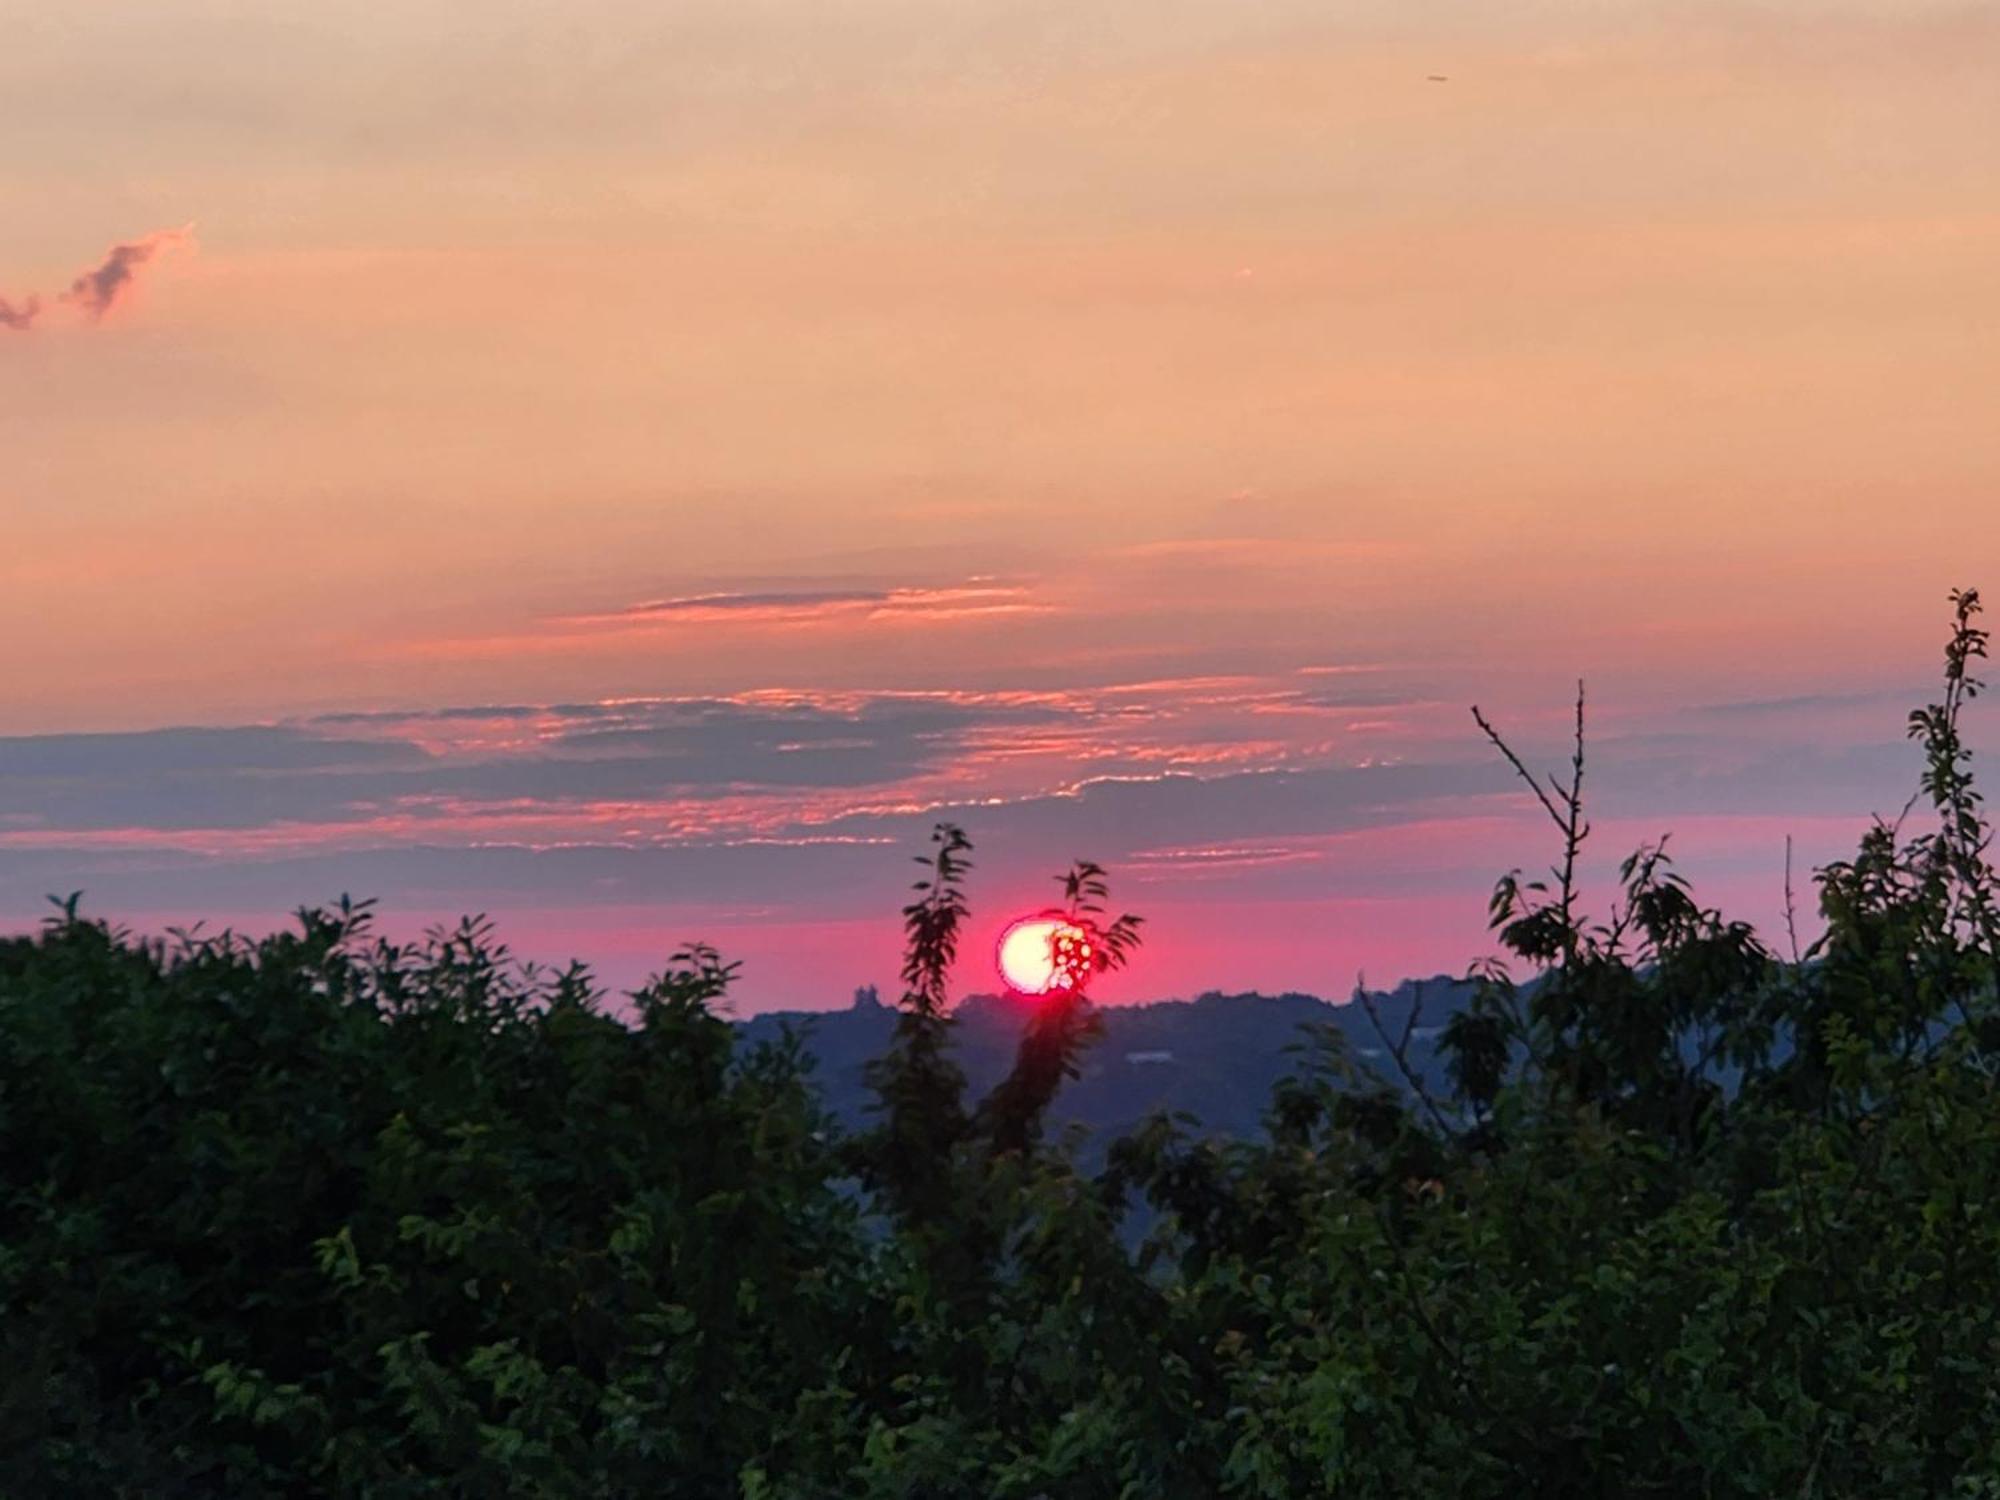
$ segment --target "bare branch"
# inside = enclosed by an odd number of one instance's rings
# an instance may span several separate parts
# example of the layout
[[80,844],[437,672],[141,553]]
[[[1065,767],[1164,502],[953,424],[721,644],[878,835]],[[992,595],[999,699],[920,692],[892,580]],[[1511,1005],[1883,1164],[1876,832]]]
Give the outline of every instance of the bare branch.
[[1567,828],[1563,816],[1537,779],[1510,747],[1497,730],[1483,715],[1478,706],[1473,705],[1471,711],[1476,722],[1490,741],[1532,790],[1559,829]]

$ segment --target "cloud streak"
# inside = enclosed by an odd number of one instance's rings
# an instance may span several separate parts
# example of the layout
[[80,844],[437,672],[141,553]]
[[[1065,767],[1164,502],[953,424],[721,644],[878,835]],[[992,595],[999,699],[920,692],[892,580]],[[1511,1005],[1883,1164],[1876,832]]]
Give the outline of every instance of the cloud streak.
[[1027,588],[986,579],[972,579],[960,584],[933,587],[704,593],[647,601],[610,612],[567,617],[563,623],[574,625],[630,625],[650,623],[737,621],[787,623],[842,617],[893,619],[1030,612],[1048,608],[1029,601]]
[[[91,323],[99,322],[125,297],[140,268],[163,251],[195,247],[193,223],[174,229],[159,230],[112,246],[97,265],[77,275],[57,299],[74,307]],[[18,303],[0,297],[0,329],[25,333],[33,328],[44,304],[38,295],[30,294]]]

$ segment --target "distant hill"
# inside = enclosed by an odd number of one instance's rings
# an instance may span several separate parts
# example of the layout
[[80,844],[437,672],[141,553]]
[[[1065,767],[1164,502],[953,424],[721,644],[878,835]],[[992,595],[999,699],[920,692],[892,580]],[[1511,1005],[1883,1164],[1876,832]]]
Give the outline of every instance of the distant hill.
[[[1245,1138],[1258,1132],[1274,1084],[1298,1066],[1294,1048],[1308,1024],[1332,1025],[1346,1036],[1355,1059],[1397,1084],[1395,1069],[1363,1007],[1293,992],[1275,996],[1210,992],[1194,998],[1104,1008],[1105,1035],[1084,1055],[1082,1076],[1066,1085],[1050,1113],[1052,1129],[1078,1123],[1112,1136],[1160,1110],[1186,1111],[1209,1132]],[[815,1077],[830,1108],[849,1127],[866,1122],[872,1099],[863,1080],[864,1066],[887,1048],[896,1014],[870,989],[858,990],[854,1004],[843,1012],[767,1013],[739,1023],[748,1040],[773,1040],[788,1025],[801,1033],[816,1064]],[[1005,996],[974,996],[956,1010],[955,1052],[976,1099],[1013,1063],[1027,1002]],[[1420,996],[1421,1011],[1410,1039],[1410,1060],[1435,1086],[1443,1084],[1435,1047],[1438,1030],[1467,1002],[1472,988],[1462,980],[1441,976],[1370,994],[1384,1026],[1398,1038]]]

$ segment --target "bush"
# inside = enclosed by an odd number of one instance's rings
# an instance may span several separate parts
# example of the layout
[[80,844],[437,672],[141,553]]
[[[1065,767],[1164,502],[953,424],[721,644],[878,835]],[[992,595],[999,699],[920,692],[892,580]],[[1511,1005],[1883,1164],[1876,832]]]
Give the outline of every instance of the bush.
[[734,1055],[731,1027],[711,1011],[728,973],[699,952],[639,994],[631,1027],[600,1012],[585,975],[523,976],[473,924],[410,951],[368,940],[366,909],[303,913],[301,933],[251,944],[225,937],[136,944],[68,912],[39,939],[0,946],[0,1466],[13,1494],[637,1494],[670,1480],[710,1494],[733,1486],[736,1468],[819,1373],[817,1352],[844,1332],[865,1258],[795,1051]]

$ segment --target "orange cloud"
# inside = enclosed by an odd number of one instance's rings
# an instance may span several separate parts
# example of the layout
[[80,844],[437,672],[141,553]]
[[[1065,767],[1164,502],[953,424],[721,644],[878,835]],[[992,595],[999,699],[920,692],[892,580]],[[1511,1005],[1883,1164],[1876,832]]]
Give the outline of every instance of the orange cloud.
[[1007,613],[1046,612],[1050,607],[1029,602],[1027,588],[976,578],[960,585],[859,590],[717,592],[648,601],[611,612],[567,617],[562,623],[574,625],[630,625],[652,623],[729,621],[752,622],[800,622],[839,617],[887,620]]

